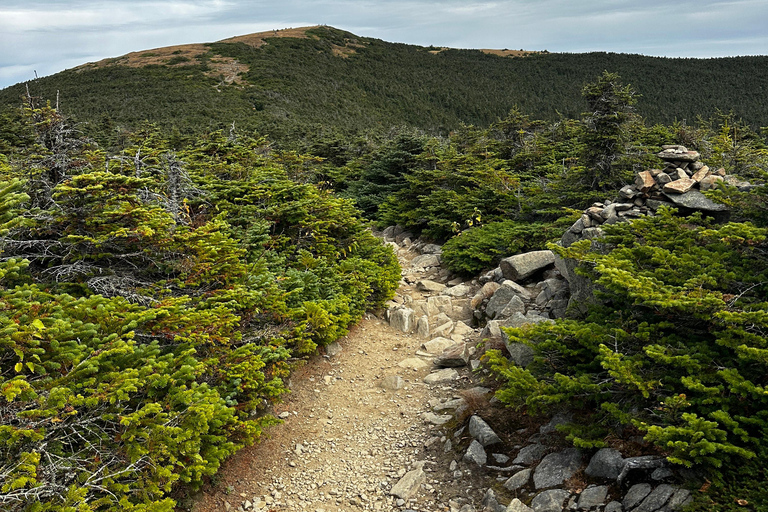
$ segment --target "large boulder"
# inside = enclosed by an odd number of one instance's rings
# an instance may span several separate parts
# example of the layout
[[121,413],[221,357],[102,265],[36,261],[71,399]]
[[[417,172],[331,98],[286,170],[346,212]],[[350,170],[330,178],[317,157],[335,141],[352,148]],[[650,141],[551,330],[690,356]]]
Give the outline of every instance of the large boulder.
[[515,255],[501,260],[500,267],[505,278],[516,282],[523,281],[532,276],[537,272],[555,263],[554,254],[549,250],[543,250],[541,251],[536,251]]

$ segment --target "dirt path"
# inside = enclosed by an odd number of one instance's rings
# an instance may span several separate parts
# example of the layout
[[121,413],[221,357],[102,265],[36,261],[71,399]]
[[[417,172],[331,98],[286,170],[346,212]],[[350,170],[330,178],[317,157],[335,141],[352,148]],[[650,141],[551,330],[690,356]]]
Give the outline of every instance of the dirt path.
[[[343,350],[335,356],[316,356],[292,376],[292,391],[274,413],[286,417],[283,424],[269,429],[261,444],[243,450],[227,461],[215,486],[199,496],[193,509],[197,512],[236,510],[290,510],[320,512],[339,512],[369,510],[459,510],[463,504],[479,502],[481,490],[471,484],[472,470],[457,471],[456,454],[450,447],[462,443],[459,437],[450,441],[442,431],[450,433],[457,420],[442,427],[433,424],[423,416],[439,404],[458,397],[457,389],[471,386],[468,368],[459,369],[460,379],[449,383],[425,384],[423,380],[431,371],[431,358],[419,350],[423,341],[415,335],[398,332],[383,320],[369,315],[339,342]],[[407,500],[390,495],[391,488],[404,474],[422,464],[427,479]],[[399,291],[401,297],[419,294],[405,284]],[[382,384],[389,375],[394,387],[403,386],[399,389],[384,389]]]

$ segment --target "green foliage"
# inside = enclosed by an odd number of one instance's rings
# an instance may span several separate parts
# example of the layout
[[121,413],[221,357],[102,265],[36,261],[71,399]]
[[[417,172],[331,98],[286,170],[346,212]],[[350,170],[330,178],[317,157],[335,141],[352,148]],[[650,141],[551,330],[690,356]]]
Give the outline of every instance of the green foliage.
[[586,263],[585,271],[599,285],[601,302],[585,320],[568,320],[524,330],[510,329],[510,339],[530,345],[536,352],[534,363],[525,369],[512,367],[497,353],[490,358],[496,370],[508,383],[498,397],[508,404],[542,410],[571,405],[589,417],[570,428],[570,437],[576,445],[595,446],[619,425],[638,429],[665,453],[671,462],[688,466],[700,464],[712,469],[754,457],[764,446],[768,405],[765,392],[768,357],[768,341],[764,338],[767,265],[764,255],[766,231],[748,224],[711,225],[699,216],[678,219],[671,210],[660,210],[659,215],[605,228],[609,252],[591,252],[589,239],[565,249],[552,246],[560,255]]
[[584,114],[586,127],[585,135],[585,148],[583,164],[587,169],[585,177],[588,181],[588,186],[593,189],[612,190],[622,187],[631,176],[631,170],[622,165],[622,159],[626,154],[629,141],[628,125],[636,119],[633,115],[633,106],[636,102],[635,94],[630,85],[623,85],[618,74],[605,71],[596,82],[588,84],[583,88],[582,93],[587,103],[588,111]]
[[554,227],[550,224],[523,222],[508,220],[509,221],[494,222],[466,230],[453,237],[443,245],[442,262],[453,271],[474,275],[484,270],[497,266],[502,258],[522,252],[543,249],[547,243],[561,236],[562,228],[558,226]]
[[218,470],[223,460],[260,437],[263,429],[277,422],[266,410],[286,392],[284,380],[289,374],[288,360],[337,339],[370,308],[379,307],[394,294],[400,274],[395,255],[368,232],[352,204],[310,184],[293,181],[316,159],[293,154],[263,152],[264,139],[226,139],[215,133],[176,154],[153,127],[135,136],[133,145],[111,158],[79,137],[53,109],[29,109],[37,144],[32,155],[22,158],[29,148],[11,148],[18,161],[0,160],[0,359],[0,455],[0,501],[5,511],[100,510],[172,511],[180,488],[194,489]]

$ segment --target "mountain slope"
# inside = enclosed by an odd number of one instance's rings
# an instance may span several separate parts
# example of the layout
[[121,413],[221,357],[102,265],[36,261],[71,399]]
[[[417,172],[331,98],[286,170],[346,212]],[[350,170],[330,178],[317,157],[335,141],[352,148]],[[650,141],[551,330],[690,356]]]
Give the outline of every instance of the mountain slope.
[[[746,57],[711,59],[672,59],[608,53],[569,54],[529,53],[523,57],[501,56],[486,51],[427,48],[366,38],[329,27],[313,27],[236,37],[214,43],[179,46],[141,52],[86,65],[40,79],[29,85],[33,95],[52,99],[59,90],[63,111],[112,132],[134,129],[144,119],[185,135],[235,126],[264,133],[279,141],[320,131],[339,130],[349,133],[407,125],[442,134],[464,123],[486,126],[517,105],[533,117],[554,120],[560,116],[577,117],[585,107],[580,94],[582,86],[605,70],[617,72],[642,95],[637,110],[651,122],[693,121],[698,115],[709,117],[719,110],[732,111],[752,126],[764,126],[768,117],[768,57]],[[18,105],[24,92],[23,83],[0,91],[0,104]]]

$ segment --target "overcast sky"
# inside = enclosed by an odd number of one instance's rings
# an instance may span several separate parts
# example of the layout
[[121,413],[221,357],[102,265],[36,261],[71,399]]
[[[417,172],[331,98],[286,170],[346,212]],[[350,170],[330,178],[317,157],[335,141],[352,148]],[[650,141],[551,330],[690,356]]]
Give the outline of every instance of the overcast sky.
[[0,0],[0,88],[40,76],[45,76],[87,62],[119,56],[129,52],[179,44],[217,41],[228,37],[281,28],[325,24],[361,35],[395,42],[463,48],[501,48],[571,52],[605,51],[676,57],[709,57],[768,54],[768,0],[711,1],[707,0],[503,0],[496,1],[370,0],[284,0],[262,1],[230,0]]

